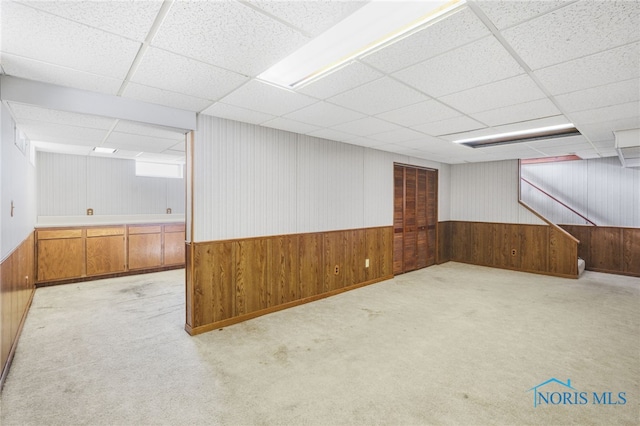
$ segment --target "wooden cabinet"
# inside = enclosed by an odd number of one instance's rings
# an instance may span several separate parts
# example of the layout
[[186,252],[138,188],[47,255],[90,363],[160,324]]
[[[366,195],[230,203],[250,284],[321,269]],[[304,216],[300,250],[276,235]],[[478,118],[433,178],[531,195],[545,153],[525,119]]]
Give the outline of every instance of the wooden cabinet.
[[37,277],[38,281],[47,281],[65,279],[84,275],[85,269],[85,260],[83,231],[79,229],[62,229],[60,230],[41,230],[37,231],[37,256],[38,260],[37,273]]
[[141,225],[124,225],[93,227],[43,228],[36,231],[37,283],[65,282],[126,273],[139,273],[149,270],[156,270],[160,268],[185,265],[185,224],[145,224]]

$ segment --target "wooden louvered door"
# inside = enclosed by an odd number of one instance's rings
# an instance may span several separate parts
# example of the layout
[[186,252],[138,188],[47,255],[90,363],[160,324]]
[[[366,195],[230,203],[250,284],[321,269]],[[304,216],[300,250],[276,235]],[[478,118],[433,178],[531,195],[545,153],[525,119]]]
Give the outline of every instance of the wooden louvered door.
[[426,267],[435,264],[435,252],[437,241],[437,171],[401,165],[394,165],[394,274],[401,273]]

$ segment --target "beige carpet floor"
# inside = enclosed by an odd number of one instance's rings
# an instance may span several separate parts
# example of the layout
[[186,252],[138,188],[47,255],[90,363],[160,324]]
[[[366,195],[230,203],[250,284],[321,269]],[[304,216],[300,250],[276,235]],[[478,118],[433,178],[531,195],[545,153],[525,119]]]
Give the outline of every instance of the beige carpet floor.
[[[328,425],[525,424],[636,425],[640,423],[640,279],[588,272],[572,280],[452,263],[398,276],[394,279],[194,337],[184,333],[184,270],[37,289],[0,402],[2,425]],[[577,404],[557,403],[564,393]],[[534,391],[530,389],[552,378],[558,379]],[[539,396],[551,398],[547,404]]]

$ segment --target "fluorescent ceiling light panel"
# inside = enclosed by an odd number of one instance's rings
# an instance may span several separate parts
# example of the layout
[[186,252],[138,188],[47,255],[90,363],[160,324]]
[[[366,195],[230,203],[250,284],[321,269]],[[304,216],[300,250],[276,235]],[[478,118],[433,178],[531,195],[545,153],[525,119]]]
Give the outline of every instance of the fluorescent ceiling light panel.
[[108,154],[112,154],[116,152],[117,151],[116,149],[100,147],[95,147],[93,150],[94,152],[99,153]]
[[452,142],[462,144],[473,148],[494,146],[514,143],[571,136],[580,135],[580,133],[572,123],[537,128],[503,133],[471,138],[456,140]]
[[275,84],[281,87],[294,88],[315,80],[359,57],[374,50],[392,43],[411,33],[423,28],[429,23],[464,4],[466,0],[408,0],[372,0],[352,14],[258,76],[258,79]]

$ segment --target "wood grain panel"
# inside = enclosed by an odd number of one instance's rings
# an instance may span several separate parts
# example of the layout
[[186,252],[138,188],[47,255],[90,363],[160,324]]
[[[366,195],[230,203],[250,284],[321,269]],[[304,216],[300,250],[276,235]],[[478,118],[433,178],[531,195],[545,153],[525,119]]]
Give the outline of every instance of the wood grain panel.
[[125,270],[125,239],[123,235],[113,235],[109,236],[93,237],[86,239],[86,271],[87,275],[95,275],[120,272]]
[[494,226],[494,246],[493,255],[494,253],[493,265],[500,268],[515,269],[520,269],[521,265],[520,241],[519,226],[512,224],[502,224],[496,223]]
[[58,230],[37,230],[37,240],[54,239],[77,238],[81,238],[83,233],[82,229],[62,229]]
[[453,241],[452,246],[452,260],[469,263],[472,263],[472,224],[469,222],[452,222],[452,237]]
[[586,269],[589,269],[589,265],[591,264],[590,254],[589,246],[590,248],[590,227],[569,225],[562,225],[560,226],[574,237],[580,241],[578,248],[578,256],[585,261]]
[[404,244],[403,231],[398,232],[394,232],[393,239],[393,270],[394,274],[399,274],[403,272],[404,258]]
[[131,226],[128,226],[128,232],[130,235],[133,234],[148,234],[161,233],[162,231],[162,226],[160,225],[151,225],[133,226],[129,225]]
[[417,229],[417,169],[413,168],[405,168],[405,182],[404,205],[404,234],[403,239],[404,245],[403,249],[404,251],[403,255],[404,259],[403,268],[403,272],[413,271],[418,267],[417,256],[417,244],[418,240]]
[[37,244],[37,257],[38,261],[37,270],[37,277],[38,281],[55,280],[74,277],[80,277],[85,275],[85,254],[84,239],[78,238],[51,239],[39,240]]
[[233,242],[210,242],[194,244],[193,303],[192,316],[195,327],[230,318],[235,316],[235,304],[233,246]]
[[165,233],[170,232],[185,232],[185,224],[172,224],[170,225],[164,225],[164,231]]
[[362,229],[356,230],[346,231],[346,246],[344,272],[344,285],[348,287],[349,286],[366,281],[367,277],[365,264],[366,254],[366,231]]
[[490,223],[472,223],[471,228],[472,263],[480,265],[489,266],[493,265],[494,259],[494,235],[495,233],[494,224]]
[[110,236],[119,235],[125,235],[125,228],[121,226],[122,227],[116,227],[94,228],[86,228],[86,236],[89,237]]
[[549,227],[545,226],[527,225],[520,225],[521,243],[521,267],[524,271],[543,272],[549,271],[548,261],[549,257]]
[[369,228],[365,230],[366,250],[366,258],[370,258],[370,263],[369,268],[366,268],[366,276],[367,280],[372,280],[392,275],[394,269],[393,265],[395,261],[392,250],[393,240],[393,228],[381,227],[379,228]]
[[550,227],[549,230],[549,271],[554,274],[563,275],[570,275],[577,276],[577,243],[571,240],[562,232],[556,228]]
[[185,231],[175,232],[166,232],[166,227],[165,229],[164,238],[163,265],[172,265],[185,264]]
[[272,238],[271,249],[271,270],[270,277],[267,288],[267,305],[271,307],[276,306],[299,299],[301,296],[299,274],[298,239],[298,235],[286,235]]
[[640,228],[625,228],[622,230],[623,234],[623,271],[628,274],[640,276]]
[[269,266],[269,260],[268,255],[270,251],[271,240],[266,238],[257,238],[253,239],[241,240],[234,243],[236,308],[236,315],[242,315],[257,311],[267,307],[267,270]]
[[622,228],[604,227],[593,227],[590,232],[589,253],[590,267],[595,270],[623,271],[622,234]]
[[340,231],[336,232],[330,232],[324,233],[323,249],[324,253],[324,292],[332,291],[344,287],[345,283],[345,273],[344,269],[345,261],[345,234],[349,231]]
[[129,234],[128,239],[128,266],[130,270],[137,269],[158,267],[162,265],[162,235],[159,233],[140,233],[136,234]]
[[451,260],[451,222],[447,221],[438,223],[438,242],[437,263],[440,264],[447,262]]
[[436,263],[437,259],[438,235],[438,217],[437,213],[438,207],[438,196],[437,192],[438,184],[438,170],[427,170],[427,206],[426,210],[427,222],[427,251],[426,266],[430,266]]
[[299,263],[300,270],[299,281],[300,279],[301,298],[311,297],[320,294],[324,291],[323,260],[323,233],[311,233],[309,234],[300,234],[299,238],[300,264]]

